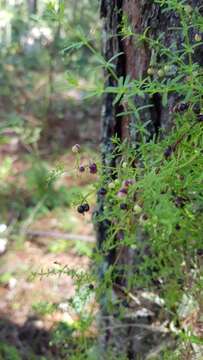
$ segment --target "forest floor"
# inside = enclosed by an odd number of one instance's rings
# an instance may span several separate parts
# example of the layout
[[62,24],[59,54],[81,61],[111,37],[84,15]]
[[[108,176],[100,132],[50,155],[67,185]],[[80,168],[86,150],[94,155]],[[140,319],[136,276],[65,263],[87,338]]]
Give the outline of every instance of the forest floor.
[[[86,271],[90,263],[89,256],[93,247],[95,238],[93,226],[91,222],[92,212],[94,205],[94,197],[91,201],[91,211],[84,216],[77,213],[76,206],[66,206],[60,204],[49,209],[37,208],[40,200],[34,208],[29,209],[24,219],[17,220],[13,214],[12,204],[8,205],[9,219],[11,225],[17,223],[17,235],[13,237],[13,231],[7,234],[6,232],[11,226],[4,232],[0,233],[0,242],[6,238],[7,243],[0,256],[0,322],[1,326],[0,339],[0,357],[13,360],[17,359],[56,359],[67,358],[59,355],[51,333],[61,324],[72,325],[77,319],[77,314],[68,305],[68,300],[73,296],[75,291],[72,279],[66,275],[56,276],[41,276],[31,277],[31,273],[49,269],[55,269],[67,266],[73,269]],[[58,179],[56,187],[81,189],[84,193],[95,180],[91,175],[85,174],[81,176],[71,177],[70,174],[75,165],[75,157],[68,151],[64,155],[48,160],[52,167],[60,163],[66,164],[66,175]],[[17,181],[16,187],[27,188],[26,179],[24,175],[30,164],[30,160],[26,161],[20,153],[10,154],[7,149],[6,157],[11,162],[12,166],[4,172],[4,181],[13,185]],[[63,234],[71,234],[78,235],[77,239],[64,240]],[[5,167],[5,151],[0,154],[1,162]],[[88,159],[91,151],[83,156]],[[38,237],[32,234],[37,232]]]

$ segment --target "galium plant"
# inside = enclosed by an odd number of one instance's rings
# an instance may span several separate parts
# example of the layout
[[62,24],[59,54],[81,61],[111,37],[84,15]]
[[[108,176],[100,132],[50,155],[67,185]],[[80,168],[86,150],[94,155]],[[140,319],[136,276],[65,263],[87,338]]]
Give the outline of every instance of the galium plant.
[[[114,314],[118,309],[121,317],[128,307],[130,297],[137,288],[147,289],[158,295],[162,305],[170,315],[170,323],[177,324],[169,327],[185,343],[202,343],[199,330],[194,324],[184,325],[185,314],[182,308],[192,301],[197,315],[201,313],[202,301],[202,257],[203,253],[202,238],[203,218],[202,214],[203,194],[202,190],[203,178],[202,172],[203,164],[202,150],[203,140],[203,90],[202,86],[203,78],[202,66],[195,61],[195,54],[203,44],[203,18],[198,8],[193,9],[183,1],[171,0],[155,0],[161,7],[163,11],[175,11],[180,19],[180,27],[173,30],[178,31],[182,40],[179,50],[174,42],[167,49],[162,42],[163,33],[156,39],[150,37],[150,28],[140,35],[135,35],[128,24],[128,20],[124,14],[120,34],[123,38],[131,36],[139,48],[144,42],[151,50],[151,62],[144,78],[134,80],[127,76],[118,78],[114,66],[114,60],[119,54],[107,62],[98,53],[99,65],[107,69],[116,82],[116,86],[106,87],[99,85],[92,90],[93,96],[109,93],[114,94],[114,104],[122,102],[124,110],[119,116],[134,115],[136,121],[130,130],[135,140],[132,144],[129,140],[122,141],[115,136],[112,140],[115,149],[109,155],[109,164],[116,158],[116,166],[104,166],[95,162],[88,165],[80,163],[80,146],[76,144],[72,151],[76,153],[76,165],[79,176],[86,171],[99,175],[94,189],[97,194],[100,211],[95,210],[94,219],[95,223],[106,222],[108,226],[107,236],[101,247],[92,254],[92,259],[99,268],[103,263],[102,281],[97,279],[94,289],[98,299],[104,291],[109,297],[106,306]],[[162,129],[151,136],[149,132],[150,121],[143,122],[142,114],[150,105],[137,107],[133,100],[135,98],[150,98],[158,94],[164,107],[169,107],[173,125],[171,130]],[[133,249],[139,258],[139,263],[124,265],[118,260],[123,248]],[[111,289],[118,278],[121,278],[123,298],[113,303]],[[90,210],[87,196],[78,203],[77,211],[83,215]],[[104,260],[113,249],[118,254],[112,265],[105,268]],[[171,107],[169,99],[175,92],[177,103]],[[140,233],[147,241],[147,247],[140,240]],[[83,44],[87,46],[89,40],[86,38]]]

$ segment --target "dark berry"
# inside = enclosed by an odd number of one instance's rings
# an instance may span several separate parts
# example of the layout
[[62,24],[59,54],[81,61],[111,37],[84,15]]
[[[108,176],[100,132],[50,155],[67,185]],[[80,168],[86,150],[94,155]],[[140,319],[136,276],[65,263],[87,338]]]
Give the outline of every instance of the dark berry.
[[79,205],[77,208],[78,213],[83,214],[84,214],[84,210],[85,212],[84,207],[83,205]]
[[178,232],[181,228],[182,227],[178,224],[176,224],[175,228]]
[[179,110],[180,112],[185,111],[189,108],[189,104],[187,103],[181,103],[179,106]]
[[186,200],[186,199],[180,196],[177,196],[175,199],[175,203],[176,207],[180,208],[184,207]]
[[97,172],[97,167],[96,163],[91,163],[89,166],[90,173],[92,174],[96,174]]
[[121,203],[120,206],[121,211],[122,210],[126,210],[127,208],[127,204],[125,203]]
[[200,113],[197,117],[197,119],[199,122],[203,122],[203,113]]
[[88,203],[84,203],[86,204],[83,204],[83,208],[85,212],[88,212],[90,209],[90,207]]
[[136,191],[133,195],[133,200],[136,201],[137,201],[137,196],[138,198]]
[[179,178],[180,181],[184,181],[185,179],[186,178],[182,175],[180,175]]
[[106,218],[103,222],[104,227],[106,227],[106,228],[111,226],[111,221],[107,219]]
[[123,230],[119,230],[117,234],[117,239],[120,240],[120,241],[124,239],[124,231]]
[[182,112],[186,111],[189,107],[189,104],[187,103],[180,103],[176,105],[173,109],[174,112],[179,113],[177,112]]
[[173,151],[173,150],[172,146],[169,146],[165,149],[164,154],[165,159],[167,159],[172,155]]
[[192,109],[195,114],[199,114],[200,112],[200,108],[199,104],[194,104],[192,108]]
[[121,188],[117,194],[119,197],[123,197],[123,196],[127,195],[128,191],[127,188]]
[[107,190],[104,188],[100,188],[98,192],[98,196],[99,195],[103,196],[107,194]]
[[79,172],[81,172],[81,173],[85,171],[85,167],[82,165],[80,165],[79,168]]
[[143,224],[148,220],[148,218],[147,214],[142,214],[139,219],[140,223]]
[[130,187],[128,186],[133,185],[135,181],[133,180],[135,179],[126,179],[128,180],[124,180],[122,185],[125,187]]
[[129,305],[127,301],[128,300],[123,300],[122,303],[123,308],[124,307],[128,307]]
[[89,290],[94,290],[94,285],[93,284],[89,284]]
[[147,214],[143,214],[142,218],[144,221],[148,220],[148,218]]

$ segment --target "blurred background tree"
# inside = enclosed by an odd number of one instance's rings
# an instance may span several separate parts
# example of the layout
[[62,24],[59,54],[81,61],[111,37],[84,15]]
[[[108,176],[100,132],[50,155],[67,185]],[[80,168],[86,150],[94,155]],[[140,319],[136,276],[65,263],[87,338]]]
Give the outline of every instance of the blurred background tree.
[[[40,266],[48,268],[59,261],[62,266],[68,264],[74,268],[87,269],[94,244],[94,233],[91,218],[95,200],[93,194],[88,197],[90,210],[84,217],[76,212],[77,204],[91,192],[96,178],[86,171],[78,177],[78,168],[71,149],[75,143],[80,143],[82,150],[81,161],[88,166],[90,160],[96,161],[99,129],[100,99],[84,99],[94,83],[103,77],[97,66],[97,55],[83,45],[87,38],[93,49],[100,50],[100,26],[97,0],[49,0],[0,0],[0,182],[0,322],[1,326],[0,343],[0,359],[31,359],[35,360],[63,358],[70,358],[70,353],[80,350],[80,344],[70,336],[79,325],[80,317],[74,310],[72,319],[67,310],[69,301],[74,294],[74,286],[71,278],[63,276],[58,280],[44,279],[31,282],[27,275],[34,270],[39,270]],[[37,318],[41,322],[42,332],[36,324]],[[70,348],[67,349],[67,332],[70,339]],[[47,323],[46,317],[48,312],[53,313]],[[44,304],[44,312],[40,311],[40,304]]]
[[[75,141],[78,135],[79,127],[84,112],[87,119],[92,120],[95,114],[87,114],[82,100],[87,84],[93,82],[92,65],[95,60],[93,56],[87,48],[81,47],[77,52],[73,51],[63,52],[63,49],[78,41],[79,25],[87,37],[91,36],[93,46],[99,49],[99,25],[95,27],[95,14],[97,10],[97,4],[96,0],[78,2],[72,1],[62,1],[12,0],[6,1],[2,0],[0,10],[0,41],[2,50],[0,57],[0,83],[1,87],[0,95],[1,122],[9,120],[12,113],[12,125],[14,116],[18,124],[27,121],[26,116],[32,115],[28,122],[33,131],[33,121],[42,131],[37,133],[42,143],[47,140],[62,143],[66,145]],[[74,107],[76,102],[78,107],[78,99],[82,113],[78,111],[73,127],[71,117],[75,114]],[[69,90],[76,81],[80,82],[81,91],[77,92]],[[86,137],[92,138],[91,134]]]
[[[84,149],[84,157],[94,157],[96,147],[98,143],[100,107],[100,100],[93,98],[85,99],[88,92],[98,78],[102,79],[102,74],[96,66],[98,56],[83,45],[87,38],[93,49],[100,51],[100,26],[97,0],[68,1],[58,0],[0,0],[0,158],[1,165],[0,176],[0,222],[9,226],[10,239],[23,238],[27,229],[37,217],[49,214],[57,209],[62,212],[73,203],[72,193],[85,193],[91,180],[84,177],[70,187],[70,175],[63,176],[60,181],[57,176],[49,181],[50,173],[54,168],[60,169],[58,173],[73,174],[74,160],[71,154],[71,147],[76,143],[82,144]],[[72,221],[69,216],[71,224],[63,220],[65,229],[72,228]]]
[[[1,48],[0,59],[0,159],[5,169],[1,178],[0,196],[1,204],[1,212],[4,220],[10,222],[17,218],[22,220],[26,214],[36,206],[45,190],[50,169],[56,163],[61,161],[59,157],[69,151],[74,143],[78,142],[89,148],[95,148],[98,143],[100,103],[96,98],[84,101],[87,91],[91,87],[99,73],[92,70],[96,63],[96,56],[85,46],[72,46],[72,44],[79,44],[82,36],[90,41],[92,48],[100,50],[100,21],[95,21],[95,17],[98,12],[98,4],[96,0],[69,1],[57,0],[48,1],[44,0],[0,0],[0,42]],[[53,182],[46,193],[48,197],[45,202],[49,209],[62,205],[70,204],[70,197],[63,194],[69,190],[60,187],[61,196],[54,188]],[[16,167],[23,167],[16,183]],[[9,175],[12,180],[7,182]],[[23,180],[19,179],[22,174]]]

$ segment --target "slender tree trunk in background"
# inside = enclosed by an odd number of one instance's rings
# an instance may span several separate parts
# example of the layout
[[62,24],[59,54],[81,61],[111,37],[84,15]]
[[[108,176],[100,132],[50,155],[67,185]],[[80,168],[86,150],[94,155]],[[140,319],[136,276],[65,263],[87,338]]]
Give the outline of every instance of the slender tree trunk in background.
[[38,3],[37,5],[37,0],[28,0],[29,13],[32,14],[36,14],[37,12],[37,7]]
[[50,46],[49,56],[48,87],[49,87],[48,92],[48,98],[47,111],[45,129],[45,134],[47,134],[48,138],[53,135],[53,131],[52,127],[54,126],[56,119],[55,120],[54,107],[53,109],[54,103],[53,99],[54,91],[54,85],[56,66],[56,60],[58,51],[57,46],[58,42],[60,38],[61,28],[61,23],[59,22],[54,34],[54,38],[53,41]]
[[[136,48],[134,39],[130,37],[123,39],[119,36],[123,15],[125,14],[134,33],[141,34],[149,27],[148,35],[155,39],[162,33],[164,33],[163,42],[167,48],[173,43],[176,51],[180,46],[181,42],[181,34],[170,29],[179,26],[179,20],[177,15],[172,12],[161,13],[160,6],[148,0],[101,0],[101,17],[103,20],[103,52],[104,56],[107,61],[120,52],[124,54],[114,59],[115,70],[118,77],[123,76],[124,78],[128,75],[133,79],[144,78],[146,74],[152,54],[147,46],[143,45]],[[102,358],[105,358],[106,349],[111,346],[119,354],[125,353],[128,359],[145,359],[150,352],[159,347],[162,342],[168,341],[166,335],[161,333],[161,331],[153,331],[149,328],[158,316],[157,311],[152,304],[142,303],[142,307],[148,307],[150,316],[140,316],[139,318],[134,316],[136,311],[140,306],[135,307],[128,318],[119,322],[117,315],[110,314],[105,304],[105,295],[104,293],[101,302],[102,323],[106,330],[102,340],[104,354]],[[104,167],[115,166],[118,160],[116,158],[109,160],[109,156],[114,148],[111,138],[116,135],[122,140],[128,138],[133,143],[137,142],[135,128],[135,120],[134,116],[124,117],[117,117],[117,114],[124,110],[121,104],[113,105],[114,94],[106,94],[103,101],[102,124],[102,159]],[[162,128],[164,134],[170,131],[172,124],[170,110],[177,101],[177,94],[170,94],[167,107],[163,107],[159,94],[152,99],[146,98],[142,99],[136,97],[134,100],[137,105],[142,106],[152,104],[154,107],[143,110],[141,117],[143,122],[151,120],[148,126],[151,136],[158,133]],[[133,266],[140,260],[137,254],[126,247],[119,256],[119,264],[133,264]],[[102,245],[106,238],[109,225],[108,221],[104,221],[98,224],[98,246],[102,249]],[[117,257],[119,250],[109,252],[100,269],[101,279],[108,267],[112,264]],[[116,86],[116,81],[107,71],[105,75],[107,79],[106,86]],[[201,0],[193,0],[186,2],[193,7],[201,5]],[[147,243],[148,239],[140,234],[140,240]],[[202,63],[202,54],[197,54],[198,61]],[[103,205],[101,199],[99,199],[100,208],[99,211],[102,212]],[[124,274],[122,285],[127,281],[127,274]],[[115,283],[114,296],[119,298]]]

